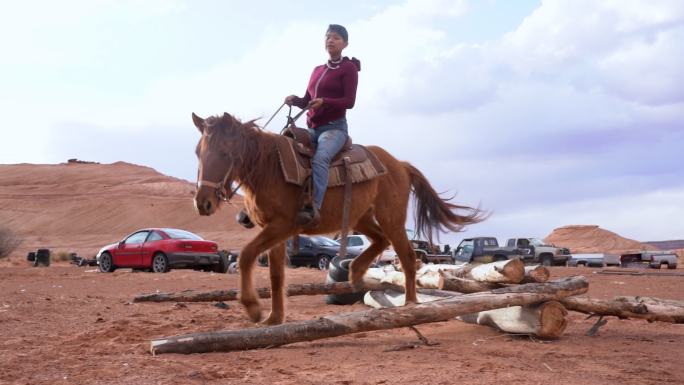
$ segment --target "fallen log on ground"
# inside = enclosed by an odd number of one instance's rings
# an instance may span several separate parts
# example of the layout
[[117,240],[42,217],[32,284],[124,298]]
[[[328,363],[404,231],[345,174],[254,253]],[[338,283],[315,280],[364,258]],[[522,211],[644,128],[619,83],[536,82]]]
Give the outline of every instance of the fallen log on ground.
[[492,290],[503,287],[499,283],[481,282],[466,278],[451,276],[445,272],[440,272],[439,282],[437,287],[441,290],[458,292],[463,293],[472,293]]
[[544,266],[540,265],[534,266],[524,266],[524,273],[525,275],[523,281],[520,283],[529,283],[536,282],[540,283],[547,282],[550,277],[550,273],[549,269]]
[[[239,296],[239,290],[235,289],[229,290],[220,290],[205,292],[198,292],[191,290],[187,290],[175,293],[162,293],[142,294],[134,297],[133,302],[197,302],[230,301],[237,300]],[[349,282],[335,282],[333,283],[297,284],[287,285],[286,292],[287,296],[311,295],[334,294],[345,294],[354,292]],[[404,288],[400,286],[385,282],[365,281],[363,290],[367,291],[374,290],[395,290],[403,292]],[[444,297],[454,295],[454,293],[440,293],[440,290],[428,289],[418,289],[419,293]],[[271,298],[271,293],[270,288],[256,288],[259,298]]]
[[561,337],[566,328],[568,323],[566,317],[567,311],[561,303],[557,301],[550,301],[539,304],[521,306],[515,306],[504,308],[491,310],[457,317],[463,321],[469,323],[489,326],[504,332],[509,333],[533,335],[544,338],[557,338]]
[[153,340],[150,347],[152,354],[169,353],[195,353],[221,351],[230,351],[274,347],[297,342],[308,341],[367,331],[382,330],[450,320],[456,316],[510,306],[519,306],[560,299],[567,296],[585,293],[589,287],[585,277],[577,276],[542,284],[528,284],[501,288],[488,292],[457,296],[427,303],[380,310],[375,309],[359,312],[332,315],[313,320],[288,323],[277,326],[239,330],[189,334]]
[[615,316],[622,319],[631,318],[644,319],[650,322],[656,321],[674,323],[684,323],[684,302],[680,301],[668,300],[649,297],[616,297],[610,300],[597,300],[582,296],[580,297],[571,297],[563,298],[560,302],[569,310],[590,314],[606,316]]
[[[568,297],[559,300],[567,310],[605,316],[614,316],[624,319],[629,318],[644,319],[650,322],[656,321],[674,323],[684,323],[684,302],[646,297],[616,297],[611,300],[599,300],[586,297]],[[447,291],[455,291],[461,293],[468,293],[485,292],[493,289],[491,284],[460,278],[442,276],[443,280],[440,284],[440,289]]]
[[519,283],[524,279],[525,273],[524,264],[519,258],[509,260],[496,262],[479,265],[474,267],[468,271],[465,277],[479,282],[502,283]]
[[[509,333],[533,335],[542,338],[560,338],[567,327],[567,311],[559,301],[550,301],[539,304],[520,306],[513,306],[464,315],[456,318],[467,323],[489,326],[503,332]],[[364,303],[376,309],[390,308],[404,305],[405,299],[405,294],[391,290],[384,291],[368,291],[364,297]],[[418,294],[418,303],[423,303],[440,300],[440,297]]]

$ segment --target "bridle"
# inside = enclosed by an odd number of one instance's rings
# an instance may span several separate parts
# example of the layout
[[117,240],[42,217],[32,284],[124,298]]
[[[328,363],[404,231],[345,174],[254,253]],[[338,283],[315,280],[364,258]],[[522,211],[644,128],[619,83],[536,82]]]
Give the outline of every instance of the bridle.
[[[225,186],[228,181],[233,170],[233,166],[231,163],[231,166],[226,173],[220,182],[218,183],[206,180],[198,180],[197,185],[198,190],[202,187],[206,187],[214,189],[215,195],[218,200],[230,203],[230,199],[234,196],[243,183],[241,182],[233,189],[229,193]],[[309,108],[307,107],[301,110],[298,114],[293,117],[291,115],[292,108],[290,105],[287,119],[288,122],[283,130],[291,124],[294,125],[294,122]],[[284,102],[276,111],[261,129],[265,129],[267,125],[271,122],[276,115],[286,104]],[[199,168],[197,178],[199,179]]]
[[[217,199],[222,201],[229,202],[230,200],[235,194],[242,184],[241,183],[234,189],[229,194],[225,186],[232,172],[233,167],[231,166],[225,175],[219,183],[209,181],[205,180],[199,180],[197,183],[197,188],[206,187],[213,188]],[[198,180],[199,178],[199,168],[198,170]]]

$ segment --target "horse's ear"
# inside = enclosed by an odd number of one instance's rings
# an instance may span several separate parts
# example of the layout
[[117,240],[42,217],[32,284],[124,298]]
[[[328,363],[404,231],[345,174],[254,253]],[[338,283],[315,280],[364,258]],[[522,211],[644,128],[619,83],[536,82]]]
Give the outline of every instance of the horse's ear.
[[193,122],[194,124],[203,135],[205,127],[205,123],[204,119],[203,119],[198,116],[193,112],[192,115]]
[[231,116],[227,113],[225,111],[221,119],[226,126],[227,127],[231,127],[232,125],[233,120]]

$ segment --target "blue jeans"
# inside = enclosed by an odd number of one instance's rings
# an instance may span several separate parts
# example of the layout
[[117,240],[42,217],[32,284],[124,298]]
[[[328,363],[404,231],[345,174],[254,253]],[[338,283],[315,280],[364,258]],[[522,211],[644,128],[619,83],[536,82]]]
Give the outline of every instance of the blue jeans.
[[330,163],[344,145],[348,137],[347,130],[348,132],[346,118],[342,118],[318,127],[314,130],[309,128],[313,143],[317,143],[316,151],[312,160],[313,194],[313,199],[315,206],[319,209],[321,208],[324,196],[327,189]]

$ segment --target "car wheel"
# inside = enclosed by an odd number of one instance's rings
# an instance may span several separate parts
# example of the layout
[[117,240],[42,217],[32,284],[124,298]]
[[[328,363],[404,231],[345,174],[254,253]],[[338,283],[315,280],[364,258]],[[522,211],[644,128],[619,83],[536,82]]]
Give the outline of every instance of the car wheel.
[[544,266],[551,266],[553,265],[552,258],[551,256],[544,256],[542,259],[541,264]]
[[106,252],[100,256],[99,265],[99,270],[104,273],[108,273],[113,272],[115,269],[113,262],[112,255]]
[[264,255],[262,255],[257,258],[257,262],[259,266],[266,267],[268,266],[268,257],[265,253]]
[[156,253],[153,257],[152,264],[152,268],[153,272],[158,273],[165,273],[169,271],[170,269],[168,261],[168,258],[162,253]]
[[219,255],[219,260],[218,264],[214,267],[213,271],[217,273],[225,274],[228,271],[229,263],[228,257],[222,253],[220,254]]
[[318,257],[317,264],[317,268],[320,270],[328,270],[331,258],[327,255],[322,255]]

